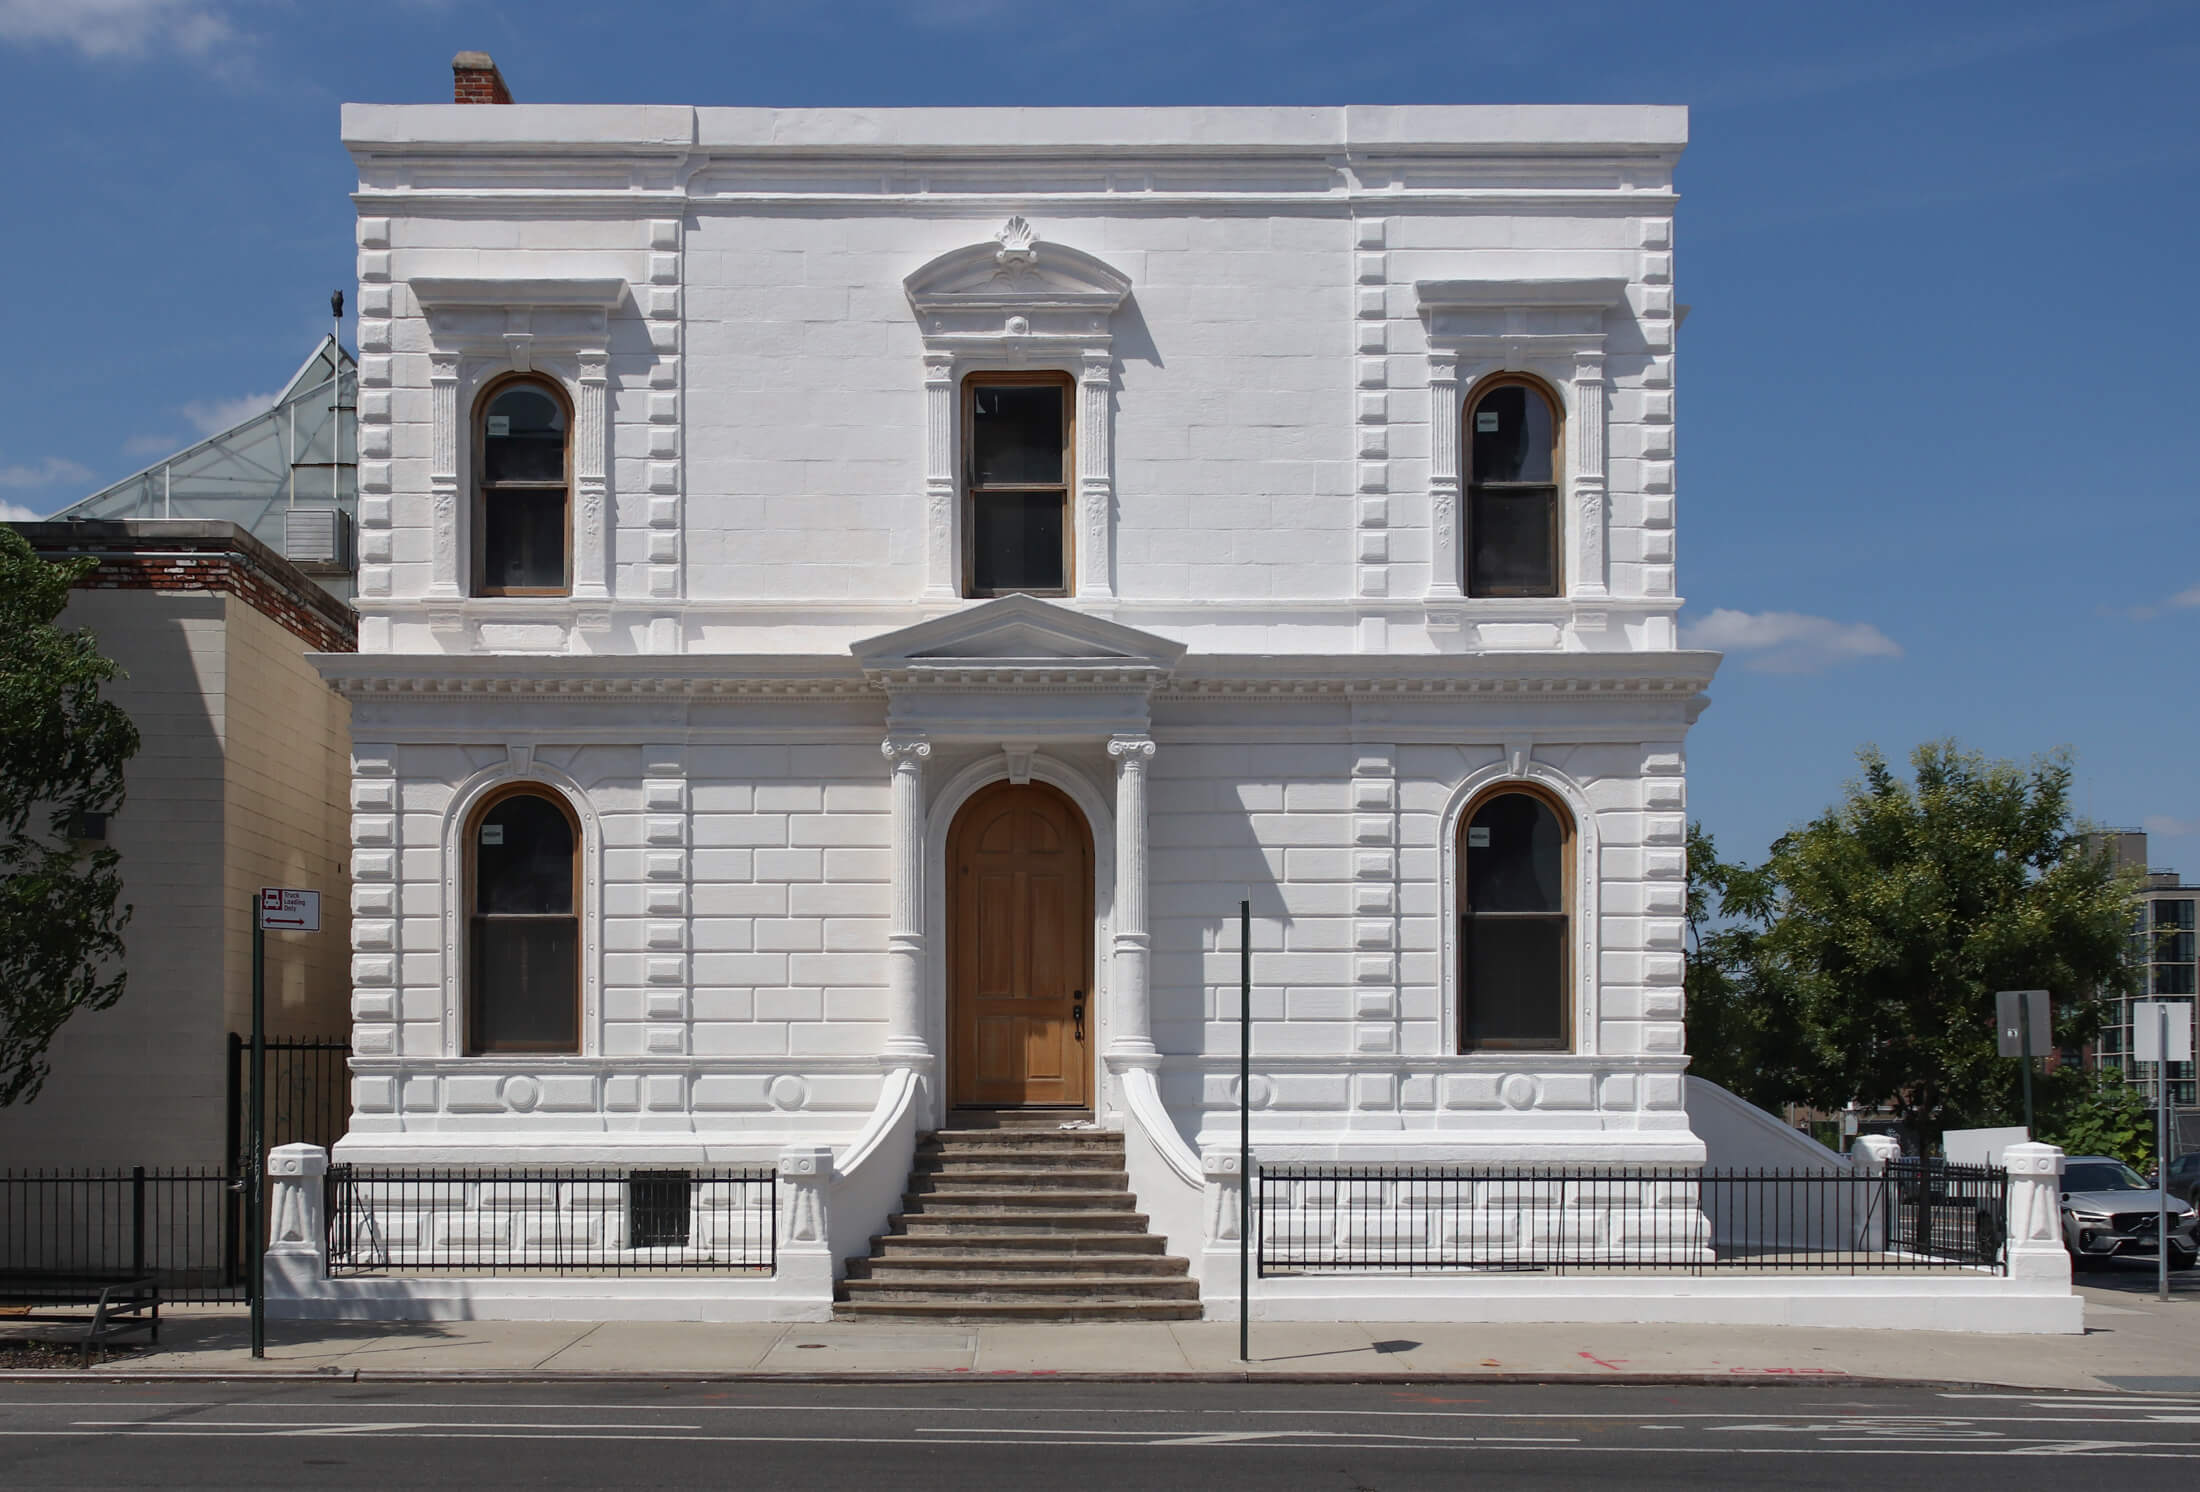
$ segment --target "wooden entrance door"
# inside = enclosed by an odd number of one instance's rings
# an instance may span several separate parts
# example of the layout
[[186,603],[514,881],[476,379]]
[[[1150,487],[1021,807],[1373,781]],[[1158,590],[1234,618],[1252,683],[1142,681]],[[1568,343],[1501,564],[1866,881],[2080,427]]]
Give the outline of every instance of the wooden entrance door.
[[950,886],[948,970],[952,1060],[951,1101],[966,1106],[1086,1106],[1089,1102],[1093,872],[1090,836],[1081,815],[1063,794],[1047,785],[1001,783],[982,790],[960,809],[946,847]]

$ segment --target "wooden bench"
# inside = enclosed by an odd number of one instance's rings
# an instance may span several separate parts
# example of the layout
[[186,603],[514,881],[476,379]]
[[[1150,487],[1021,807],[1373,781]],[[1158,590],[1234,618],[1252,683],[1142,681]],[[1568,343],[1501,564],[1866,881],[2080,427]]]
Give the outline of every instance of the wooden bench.
[[[152,1277],[118,1278],[110,1276],[0,1275],[0,1305],[30,1307],[33,1313],[13,1319],[36,1321],[44,1320],[85,1321],[86,1331],[80,1342],[82,1362],[89,1367],[95,1348],[118,1335],[135,1330],[146,1330],[150,1342],[157,1344],[159,1327],[159,1286]],[[62,1315],[38,1314],[48,1308],[90,1306],[89,1320],[79,1314]]]

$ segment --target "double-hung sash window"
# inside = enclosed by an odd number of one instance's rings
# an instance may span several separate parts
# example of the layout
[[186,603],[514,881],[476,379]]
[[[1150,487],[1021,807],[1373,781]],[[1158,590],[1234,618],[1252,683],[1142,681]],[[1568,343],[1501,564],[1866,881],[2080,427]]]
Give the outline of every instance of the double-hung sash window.
[[541,379],[518,379],[495,385],[481,399],[475,427],[476,593],[495,596],[562,595],[571,591],[572,558],[570,414],[563,396]]
[[966,594],[983,597],[1020,592],[1038,595],[1069,595],[1074,527],[1071,521],[1073,382],[1067,374],[972,374],[964,383],[965,521]]
[[1568,1050],[1571,1046],[1570,890],[1573,835],[1564,811],[1540,792],[1507,787],[1479,800],[1463,818],[1460,848],[1460,1044],[1462,1050]]
[[578,1053],[580,1020],[579,935],[579,829],[571,811],[547,789],[522,787],[502,792],[475,816],[469,836],[467,897],[468,987],[467,1051],[477,1054],[495,1052]]
[[1517,376],[1503,376],[1482,385],[1467,403],[1464,447],[1467,453],[1466,592],[1471,597],[1554,597],[1561,593],[1559,490],[1559,420],[1552,397],[1539,385]]

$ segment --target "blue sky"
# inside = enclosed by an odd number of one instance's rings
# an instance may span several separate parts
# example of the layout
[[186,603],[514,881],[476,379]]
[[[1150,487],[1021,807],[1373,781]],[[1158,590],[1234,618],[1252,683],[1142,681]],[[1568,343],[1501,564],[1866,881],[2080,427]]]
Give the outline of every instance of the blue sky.
[[15,516],[47,512],[217,427],[279,386],[325,326],[326,293],[352,276],[350,166],[336,140],[339,101],[447,101],[453,51],[490,50],[524,101],[796,105],[1459,102],[1668,102],[1694,107],[1678,242],[1679,297],[1694,307],[1680,347],[1680,572],[1690,636],[1730,650],[1711,708],[1691,738],[1691,804],[1730,855],[1751,855],[1832,800],[1864,741],[1896,754],[1943,735],[2007,758],[2073,747],[2081,813],[2152,831],[2154,860],[2200,878],[2200,657],[2200,420],[2194,413],[2200,223],[2200,0],[1891,4],[1473,3],[932,0],[700,5],[404,0],[0,0],[0,182],[10,209],[1,219],[0,503]]

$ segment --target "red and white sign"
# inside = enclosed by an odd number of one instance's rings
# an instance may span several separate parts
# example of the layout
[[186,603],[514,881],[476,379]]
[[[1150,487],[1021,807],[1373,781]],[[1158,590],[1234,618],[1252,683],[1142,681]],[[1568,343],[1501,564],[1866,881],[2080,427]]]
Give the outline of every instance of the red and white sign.
[[262,888],[259,893],[259,927],[263,930],[318,932],[321,928],[320,907],[321,897],[319,891],[281,888]]

